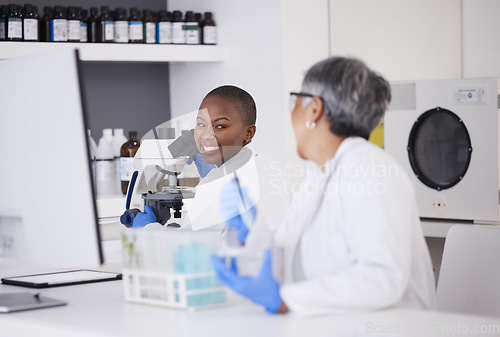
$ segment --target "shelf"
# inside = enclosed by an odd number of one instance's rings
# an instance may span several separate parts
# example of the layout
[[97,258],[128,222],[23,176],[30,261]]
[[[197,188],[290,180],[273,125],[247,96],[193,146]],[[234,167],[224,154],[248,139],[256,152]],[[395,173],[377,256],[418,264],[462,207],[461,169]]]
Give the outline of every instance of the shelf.
[[206,45],[170,45],[148,44],[126,44],[104,43],[65,43],[61,42],[57,43],[45,42],[12,42],[0,41],[0,59],[6,59],[51,52],[73,49],[78,49],[80,53],[80,59],[84,61],[139,62],[219,62],[224,60],[224,48],[220,46]]

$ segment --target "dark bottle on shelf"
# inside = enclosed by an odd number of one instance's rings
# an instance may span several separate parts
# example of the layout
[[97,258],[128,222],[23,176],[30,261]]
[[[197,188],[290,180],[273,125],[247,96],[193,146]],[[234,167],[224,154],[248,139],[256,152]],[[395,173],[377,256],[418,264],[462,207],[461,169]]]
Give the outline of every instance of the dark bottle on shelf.
[[143,41],[143,24],[142,20],[139,15],[139,11],[138,8],[134,7],[130,9],[129,26],[129,42],[132,43],[142,43]]
[[97,41],[97,26],[98,12],[98,8],[94,7],[90,7],[90,13],[89,17],[87,21],[87,42],[92,43],[98,42]]
[[140,144],[139,140],[137,138],[137,131],[129,131],[129,140],[125,143],[124,143],[120,149],[120,174],[122,193],[125,195],[127,192],[128,187],[132,174],[134,170],[133,165],[133,159],[136,153],[139,148]]
[[61,42],[68,42],[68,25],[67,20],[63,6],[55,6],[54,13],[51,21],[50,30],[50,41]]
[[157,29],[156,35],[157,43],[162,44],[172,44],[172,18],[171,13],[164,10],[159,10],[159,16],[158,21],[156,25],[156,31]]
[[80,42],[80,18],[77,14],[77,8],[74,6],[69,6],[67,9],[68,31],[68,41],[71,42]]
[[180,11],[174,11],[173,13],[172,34],[172,43],[177,44],[185,44],[186,42],[185,32],[183,28],[185,23],[184,22],[182,18],[182,12]]
[[6,36],[7,40],[12,41],[22,41],[22,26],[21,7],[14,4],[10,4],[6,22],[7,35]]
[[53,16],[53,8],[49,6],[45,6],[44,9],[44,13],[42,17],[40,18],[39,23],[39,40],[43,42],[48,42],[52,39],[50,37],[52,14]]
[[110,14],[109,7],[107,6],[101,6],[101,14],[97,20],[96,30],[97,32],[97,42],[104,42],[109,43],[114,41],[114,23],[113,19]]
[[87,28],[88,14],[88,10],[84,9],[82,11],[81,7],[77,7],[77,11],[80,11],[80,42],[87,42],[88,40],[88,32]]
[[200,40],[199,38],[198,23],[195,18],[194,15],[193,11],[186,11],[186,16],[184,28],[186,39],[186,44],[199,44]]
[[213,45],[217,44],[217,28],[211,12],[205,12],[205,18],[203,22],[203,30],[202,38],[203,44]]
[[128,19],[126,13],[126,9],[124,8],[117,8],[115,11],[115,34],[114,41],[117,43],[128,43],[129,41],[128,26]]
[[198,22],[198,30],[199,44],[202,44],[202,37],[203,19],[202,14],[198,12],[194,13],[194,15],[196,22]]
[[143,42],[148,44],[155,43],[156,41],[156,22],[150,10],[145,9],[144,11],[143,9]]
[[6,5],[1,5],[0,8],[0,41],[6,40],[6,21],[8,13],[8,6]]
[[25,4],[24,8],[23,23],[23,39],[26,41],[38,41],[39,39],[38,29],[39,25],[38,18],[38,11],[37,7],[30,4]]

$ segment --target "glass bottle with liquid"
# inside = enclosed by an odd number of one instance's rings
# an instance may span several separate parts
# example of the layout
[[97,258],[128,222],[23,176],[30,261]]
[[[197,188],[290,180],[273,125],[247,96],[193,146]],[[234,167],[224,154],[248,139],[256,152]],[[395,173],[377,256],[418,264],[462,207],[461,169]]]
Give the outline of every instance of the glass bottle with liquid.
[[203,44],[213,45],[217,44],[217,29],[215,21],[213,20],[213,16],[211,12],[205,12],[205,18],[203,22],[203,34],[202,38]]
[[131,178],[134,171],[133,164],[133,160],[135,155],[139,148],[140,144],[139,140],[137,138],[137,131],[129,131],[129,140],[123,144],[120,150],[120,173],[122,193],[125,195],[127,194],[128,186]]
[[98,42],[97,41],[97,26],[98,12],[98,8],[96,7],[91,7],[90,9],[90,13],[89,17],[87,21],[87,42],[92,43]]
[[110,14],[109,6],[101,6],[101,14],[97,20],[96,26],[97,36],[97,42],[101,42],[110,43],[114,41],[114,22],[112,17]]
[[67,9],[68,31],[68,41],[71,42],[80,42],[80,18],[77,14],[77,8],[74,6],[69,6]]
[[184,24],[185,24],[183,19],[182,18],[182,12],[180,11],[174,11],[173,13],[172,34],[172,43],[177,44],[184,44],[186,43],[186,39],[185,32],[183,28]]
[[155,43],[156,41],[156,21],[153,16],[151,11],[146,9],[144,10],[143,11],[143,42],[148,44]]
[[26,4],[24,8],[23,23],[23,39],[26,41],[39,41],[38,26],[38,11],[37,7],[30,4]]
[[116,176],[115,169],[113,152],[111,144],[112,138],[112,129],[103,129],[103,136],[99,141],[96,151],[95,156],[96,157],[95,164],[97,195],[112,195],[116,193],[114,178]]
[[143,24],[142,20],[139,15],[139,11],[137,7],[132,7],[131,9],[130,7],[129,28],[129,42],[132,43],[142,43],[143,41]]
[[129,25],[128,19],[126,13],[126,9],[124,8],[116,8],[115,13],[116,13],[115,18],[115,43],[128,43],[129,41],[129,29],[128,25]]
[[85,9],[78,8],[77,11],[80,11],[80,42],[84,43],[88,41],[88,32],[87,27],[88,15],[88,11],[89,10]]
[[12,41],[21,41],[23,36],[22,33],[22,24],[21,7],[14,4],[9,4],[9,10],[6,21],[7,37],[6,35],[7,40]]
[[57,42],[68,42],[68,27],[67,18],[63,6],[55,6],[54,12],[54,16],[52,18],[50,28],[50,41]]
[[202,14],[198,12],[194,13],[194,15],[195,20],[198,22],[198,30],[199,44],[202,44],[202,37],[203,19]]
[[8,6],[6,5],[1,5],[0,8],[0,41],[6,40],[6,21],[8,13]]
[[48,42],[51,40],[50,37],[50,29],[53,12],[53,8],[49,6],[45,6],[44,9],[44,13],[42,17],[40,18],[39,27],[39,40],[43,42]]
[[159,10],[159,17],[158,21],[156,25],[156,35],[157,43],[162,44],[172,44],[172,17],[171,13],[164,10]]
[[184,28],[186,39],[186,44],[199,44],[199,33],[198,29],[199,27],[198,23],[195,18],[194,15],[193,11],[186,11],[186,16]]

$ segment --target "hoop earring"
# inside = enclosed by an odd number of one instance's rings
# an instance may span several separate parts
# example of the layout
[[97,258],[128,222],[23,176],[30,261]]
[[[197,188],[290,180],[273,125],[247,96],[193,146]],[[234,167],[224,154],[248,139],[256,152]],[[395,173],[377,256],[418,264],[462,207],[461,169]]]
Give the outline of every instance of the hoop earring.
[[315,122],[306,121],[305,126],[307,129],[311,130],[315,128],[316,124]]

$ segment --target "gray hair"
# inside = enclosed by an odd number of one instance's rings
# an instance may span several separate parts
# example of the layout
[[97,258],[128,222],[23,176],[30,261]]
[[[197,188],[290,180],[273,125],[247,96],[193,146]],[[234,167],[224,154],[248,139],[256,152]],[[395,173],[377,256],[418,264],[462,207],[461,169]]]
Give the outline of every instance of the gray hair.
[[332,57],[315,64],[309,69],[303,81],[302,92],[322,97],[326,117],[330,125],[330,131],[339,136],[359,136],[368,139],[369,135],[380,122],[391,99],[391,92],[389,84],[383,77],[369,69],[362,61],[353,58]]

